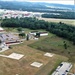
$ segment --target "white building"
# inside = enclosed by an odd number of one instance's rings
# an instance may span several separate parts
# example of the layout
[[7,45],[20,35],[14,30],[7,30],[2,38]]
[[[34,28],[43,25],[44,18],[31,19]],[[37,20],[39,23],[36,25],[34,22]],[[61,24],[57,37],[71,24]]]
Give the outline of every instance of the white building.
[[29,32],[29,34],[33,35],[37,35],[35,34],[39,32],[37,31],[31,31],[33,32]]
[[47,36],[48,34],[48,32],[40,32],[40,36]]
[[6,10],[0,9],[0,14],[1,14],[0,18],[5,19],[6,18],[10,18],[8,19],[13,18],[22,18],[29,17],[33,17],[33,13],[31,12],[24,11],[12,10]]
[[0,33],[4,32],[5,31],[1,26],[0,29]]
[[67,75],[71,68],[72,68],[72,64],[67,62],[62,62],[52,74],[53,75]]
[[33,31],[29,33],[32,35],[36,35],[38,32],[40,35],[41,36],[47,36],[48,34],[48,32],[41,32],[37,31]]
[[2,52],[9,49],[9,46],[6,45],[5,42],[1,42],[3,43],[0,43],[0,52]]

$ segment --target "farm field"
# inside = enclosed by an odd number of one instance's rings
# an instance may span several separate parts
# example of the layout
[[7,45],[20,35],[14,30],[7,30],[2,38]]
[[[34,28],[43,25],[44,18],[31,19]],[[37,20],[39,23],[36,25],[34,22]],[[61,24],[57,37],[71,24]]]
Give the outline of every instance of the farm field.
[[74,25],[75,27],[75,20],[71,19],[61,19],[49,18],[39,18],[40,20],[44,20],[50,22],[57,22],[57,23],[61,21],[62,22],[70,25]]
[[[28,41],[24,41],[24,43],[17,45],[11,46],[11,49],[8,50],[4,52],[0,53],[1,54],[5,55],[9,55],[14,52],[15,53],[22,54],[25,56],[19,60],[9,59],[11,58],[0,57],[0,75],[17,75],[15,74],[22,75],[47,75],[51,72],[53,72],[51,71],[55,68],[54,64],[55,65],[61,61],[67,61],[68,59],[69,58],[56,54],[52,57],[51,58],[49,57],[45,57],[44,54],[47,53],[42,51],[29,47],[28,45],[39,41],[34,40],[30,40]],[[44,63],[42,64],[44,65],[39,68],[32,67],[30,64],[31,64],[36,61],[37,62]],[[47,37],[42,37],[38,40],[40,41],[46,38]],[[51,36],[52,36],[52,34],[48,35]],[[30,31],[29,29],[28,31]]]

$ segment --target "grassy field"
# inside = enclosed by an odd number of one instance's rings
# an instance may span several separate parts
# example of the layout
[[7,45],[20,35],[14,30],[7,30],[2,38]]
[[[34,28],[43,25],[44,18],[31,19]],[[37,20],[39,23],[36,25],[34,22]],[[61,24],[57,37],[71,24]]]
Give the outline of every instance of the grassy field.
[[[49,36],[43,39],[28,45],[31,47],[37,49],[41,51],[54,53],[59,55],[67,57],[69,59],[67,61],[71,62],[73,65],[72,69],[71,69],[70,73],[75,73],[75,45],[73,45],[73,43],[69,41],[62,38],[56,36],[50,33],[49,32]],[[51,75],[52,72],[56,69],[57,65],[57,63],[58,65],[60,61],[57,60],[58,62],[57,61],[53,69],[51,71],[50,69],[50,74],[49,75]],[[64,45],[63,42],[64,41],[66,41],[68,47],[67,48],[66,50],[63,45]],[[61,56],[60,58],[62,59]],[[59,57],[58,59],[60,60]],[[41,75],[42,75],[42,74],[41,73]],[[45,75],[46,75],[46,74],[45,73]]]
[[[40,39],[36,41],[37,40],[34,40],[24,41],[24,43],[17,45],[12,46],[11,45],[12,49],[10,49],[4,52],[0,53],[0,54],[9,55],[14,52],[17,53],[23,54],[24,56],[23,58],[18,61],[16,60],[6,58],[2,57],[0,57],[0,75],[17,75],[15,74],[24,75],[51,75],[51,74],[56,68],[60,63],[60,62],[64,61],[68,61],[68,58],[66,56],[70,57],[68,53],[71,53],[69,54],[74,56],[74,54],[75,50],[74,52],[75,47],[74,47],[71,42],[67,41],[66,41],[68,45],[69,46],[67,50],[64,49],[62,41],[63,43],[64,39],[58,37],[50,33],[49,34],[49,35],[44,37],[40,37]],[[39,68],[36,68],[29,65],[34,62],[35,62],[35,61],[43,63],[43,66]],[[8,32],[18,32],[17,29],[18,28],[3,28]],[[46,57],[43,55],[47,52],[55,53],[55,54],[52,58]],[[30,33],[28,32],[32,31],[34,30],[26,29],[22,29],[26,32],[24,33]],[[44,30],[38,30],[41,31],[46,31]],[[73,56],[73,58],[72,61],[74,58]],[[71,49],[72,47],[72,51]],[[31,48],[32,47],[34,48]]]
[[[63,55],[66,56],[70,58],[70,56],[72,61],[75,61],[75,45],[72,44],[72,42],[66,40],[58,37],[54,35],[51,34],[49,34],[49,36],[42,40],[41,41],[39,41],[32,44],[28,45],[39,50],[41,50],[45,52],[52,52],[52,53],[55,53],[60,55]],[[64,48],[64,44],[63,44],[63,41],[66,41],[67,45],[68,46],[67,49]],[[72,56],[72,57],[71,56]]]
[[[57,60],[65,61],[69,58],[67,58],[63,56],[58,55],[54,55],[54,57],[50,58],[44,56],[44,53],[46,52],[39,51],[39,50],[28,47],[27,45],[34,43],[36,41],[25,41],[23,44],[12,46],[12,49],[10,49],[0,54],[8,55],[14,52],[17,53],[23,54],[25,56],[23,58],[19,60],[15,60],[2,57],[0,57],[0,75],[17,75],[15,74],[24,75],[44,75],[44,74],[42,74],[38,71],[42,70],[40,71],[43,73],[43,70],[46,69],[47,70],[48,69],[47,73],[45,70],[45,74],[46,74],[48,74],[51,70],[52,72],[52,68],[53,70],[55,63],[56,65]],[[36,68],[29,65],[33,62],[35,62],[35,61],[43,63],[43,66],[40,68]],[[42,67],[46,66],[45,67],[45,68]]]
[[62,22],[70,25],[74,25],[75,27],[75,20],[69,19],[61,19],[49,18],[39,18],[40,20],[44,20],[50,22],[58,22],[56,23]]
[[[17,28],[8,28],[4,27],[4,31],[5,30],[8,32],[18,32]],[[26,33],[28,33],[32,31],[34,31],[36,30],[32,30],[27,28],[22,28],[22,30]],[[37,29],[36,31],[46,31],[42,29],[39,30]]]
[[[38,42],[48,37],[41,37],[39,40],[39,41],[34,40],[24,41],[24,43],[18,45],[10,46],[13,48],[1,53],[0,54],[9,55],[14,52],[15,53],[23,54],[24,56],[22,59],[18,60],[11,59],[2,57],[0,57],[0,75],[17,75],[15,74],[24,75],[47,75],[51,72],[52,72],[54,68],[55,70],[55,65],[60,61],[66,61],[69,59],[66,57],[61,55],[55,54],[52,58],[46,57],[43,55],[47,52],[40,51],[40,50],[29,47],[28,45],[32,44],[36,42]],[[34,62],[35,62],[35,61],[43,63],[43,66],[39,68],[36,68],[29,65]],[[17,32],[17,30],[12,28],[12,31],[10,28],[8,32],[13,31],[13,32]],[[29,29],[24,29],[27,34],[29,31],[33,31]],[[49,34],[49,36],[51,36],[54,34]],[[6,29],[8,30],[7,27]],[[44,31],[43,29],[42,31]]]
[[[72,42],[66,40],[51,34],[49,34],[49,36],[42,40],[39,40],[39,41],[29,45],[29,46],[42,51],[46,52],[50,52],[61,55],[66,56],[70,59],[68,60],[75,62],[75,45],[72,44]],[[64,44],[63,41],[66,41],[67,47],[67,49],[64,48]]]

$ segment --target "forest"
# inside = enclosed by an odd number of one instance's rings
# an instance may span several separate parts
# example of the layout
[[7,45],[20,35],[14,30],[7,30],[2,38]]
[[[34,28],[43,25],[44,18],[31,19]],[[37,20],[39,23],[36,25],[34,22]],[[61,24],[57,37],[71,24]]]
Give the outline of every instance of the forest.
[[47,22],[43,20],[39,20],[36,18],[30,18],[26,17],[28,18],[22,18],[18,19],[18,18],[13,19],[15,18],[8,19],[4,19],[1,24],[2,27],[10,27],[14,28],[15,26],[15,28],[19,27],[32,29],[35,30],[39,29],[43,29],[57,35],[58,36],[64,38],[73,42],[74,45],[75,43],[75,26],[64,24],[66,23],[58,22],[60,23]]
[[75,12],[59,12],[58,10],[59,15],[49,14],[51,13],[47,14],[42,14],[42,17],[45,18],[53,18],[66,19],[75,19]]

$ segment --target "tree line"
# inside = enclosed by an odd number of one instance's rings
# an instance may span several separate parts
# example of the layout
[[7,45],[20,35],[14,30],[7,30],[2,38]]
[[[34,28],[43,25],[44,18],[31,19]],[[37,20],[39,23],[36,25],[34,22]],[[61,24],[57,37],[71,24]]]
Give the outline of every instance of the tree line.
[[19,18],[21,19],[15,18],[16,19],[12,18],[10,19],[4,19],[1,24],[2,27],[14,27],[12,28],[16,27],[15,28],[19,27],[33,29],[34,30],[41,29],[45,29],[45,30],[57,35],[57,36],[68,39],[69,40],[73,42],[74,45],[75,43],[75,26],[70,25],[60,22],[59,23],[47,22],[43,20],[39,20],[36,18]]
[[[57,13],[55,12],[55,14],[50,14],[50,13],[49,14],[42,14],[42,17],[46,18],[75,19],[75,15],[74,16],[75,12],[58,12],[59,14],[58,16]],[[55,15],[56,14],[56,15]]]

